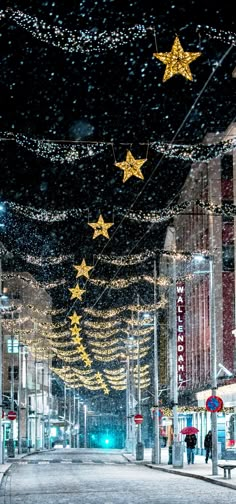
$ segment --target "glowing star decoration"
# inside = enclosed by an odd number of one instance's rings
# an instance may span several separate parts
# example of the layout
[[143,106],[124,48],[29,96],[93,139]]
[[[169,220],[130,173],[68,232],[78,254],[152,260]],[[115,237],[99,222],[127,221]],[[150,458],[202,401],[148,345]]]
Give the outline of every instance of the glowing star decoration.
[[109,239],[108,229],[115,224],[113,223],[105,223],[103,218],[101,214],[100,215],[98,221],[95,223],[88,223],[88,225],[94,229],[94,232],[93,239],[97,238],[100,235],[104,236],[105,238]]
[[128,149],[126,157],[126,160],[121,162],[115,163],[115,165],[119,168],[124,171],[123,179],[123,183],[127,181],[131,176],[134,176],[143,180],[144,180],[144,177],[141,171],[141,168],[143,164],[148,160],[146,159],[135,159],[130,151]]
[[80,333],[81,329],[82,328],[80,328],[76,325],[74,325],[74,326],[70,328],[71,334],[71,336],[76,336]]
[[201,54],[201,52],[184,52],[179,39],[177,35],[172,46],[171,52],[167,53],[154,53],[153,56],[160,60],[160,61],[166,65],[165,72],[163,78],[163,82],[167,80],[173,76],[179,74],[189,80],[193,80],[189,65],[193,61],[198,58]]
[[89,278],[89,271],[94,268],[91,266],[87,266],[86,263],[85,259],[83,259],[81,264],[79,265],[74,265],[74,267],[77,271],[76,279],[77,278],[81,276],[85,276],[83,277]]
[[82,341],[82,338],[78,336],[77,336],[73,339],[73,343],[80,345]]
[[78,315],[76,315],[78,314],[74,311],[72,315],[72,316],[67,317],[71,320],[71,325],[79,324],[80,320],[83,317]]
[[74,299],[78,299],[82,301],[82,296],[85,291],[86,293],[86,291],[80,288],[78,284],[77,284],[75,288],[69,288],[69,292],[70,291],[72,295],[71,296],[71,300]]

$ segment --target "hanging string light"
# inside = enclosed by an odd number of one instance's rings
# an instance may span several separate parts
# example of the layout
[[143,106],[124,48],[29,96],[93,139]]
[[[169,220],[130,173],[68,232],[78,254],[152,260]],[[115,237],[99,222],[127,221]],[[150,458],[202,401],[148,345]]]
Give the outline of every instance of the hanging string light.
[[[73,31],[64,27],[62,22],[58,25],[49,25],[35,16],[31,16],[19,10],[14,10],[8,7],[6,10],[0,10],[0,19],[13,23],[29,33],[33,37],[48,45],[53,46],[67,52],[78,52],[85,55],[90,53],[95,54],[114,49],[125,45],[135,40],[146,38],[149,32],[154,30],[154,27],[146,26],[139,24],[123,29],[119,28],[113,31],[106,31],[98,32],[94,30],[81,30]],[[212,27],[201,25],[197,25],[196,32],[201,32],[206,37],[217,39],[224,43],[236,45],[236,34],[231,32],[217,29]]]
[[[110,280],[94,279],[90,279],[89,282],[97,286],[102,287],[106,286],[107,288],[114,289],[119,289],[128,288],[130,285],[141,282],[146,282],[150,284],[154,284],[154,278],[150,276],[146,275],[140,275],[140,276],[124,278],[125,279],[114,279]],[[157,285],[168,285],[168,280],[166,277],[162,276],[158,278],[157,279]]]
[[103,318],[109,318],[114,317],[125,311],[139,312],[154,311],[165,307],[167,301],[164,296],[161,296],[161,297],[160,301],[156,304],[155,305],[151,304],[141,305],[128,305],[108,310],[98,310],[91,308],[85,308],[84,311],[85,312],[94,317]]
[[146,37],[147,29],[142,25],[137,25],[125,29],[127,30],[118,29],[111,32],[103,31],[100,33],[93,30],[85,30],[73,31],[66,28],[61,25],[49,25],[35,16],[31,16],[18,10],[8,9],[0,11],[0,18],[7,20],[17,25],[22,29],[26,30],[33,37],[48,45],[50,45],[69,53],[78,52],[82,54],[97,53],[102,53],[103,51],[112,50],[118,46],[122,46],[137,38],[139,39]]
[[[95,142],[90,141],[88,142],[74,141],[72,146],[70,141],[62,140],[57,142],[45,139],[41,140],[6,132],[1,132],[1,141],[15,141],[21,147],[26,149],[37,156],[45,158],[52,162],[64,164],[82,160],[87,157],[92,157],[96,155],[103,154],[105,150],[109,149],[112,153],[113,142]],[[188,162],[208,162],[224,155],[233,150],[236,145],[236,137],[231,139],[223,140],[213,144],[175,144],[168,142],[140,142],[139,145],[149,148],[158,154],[163,155],[167,158],[177,159]],[[83,209],[72,209],[65,211],[48,212],[41,209],[37,210],[32,207],[24,207],[13,202],[5,202],[15,211],[29,218],[50,223],[50,222],[66,220],[70,217],[73,218],[80,218]]]

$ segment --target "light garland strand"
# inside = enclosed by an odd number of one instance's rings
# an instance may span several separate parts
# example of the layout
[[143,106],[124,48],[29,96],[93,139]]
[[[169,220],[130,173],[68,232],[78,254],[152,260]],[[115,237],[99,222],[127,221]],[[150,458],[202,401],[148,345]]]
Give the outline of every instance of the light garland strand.
[[[96,155],[102,154],[109,148],[112,155],[113,149],[113,142],[79,141],[59,140],[58,141],[46,139],[34,139],[21,134],[15,134],[8,132],[0,132],[1,141],[15,141],[17,145],[27,150],[37,156],[50,160],[51,162],[63,164],[70,163],[92,157]],[[173,158],[188,162],[208,162],[221,156],[233,150],[236,145],[236,137],[231,139],[223,140],[213,144],[204,144],[200,143],[195,145],[189,144],[174,144],[166,142],[151,141],[147,142],[139,142],[138,145],[151,149],[157,154],[163,155],[167,158],[171,159]],[[38,212],[38,220],[44,220],[49,222],[65,220],[68,219],[67,213],[61,212],[57,212],[55,215],[51,212]],[[72,209],[68,210],[69,216],[78,218],[82,209]],[[24,208],[17,204],[17,212],[25,213]],[[34,212],[29,212],[32,218],[36,219]],[[14,203],[8,202],[14,208]]]
[[236,34],[232,32],[229,31],[219,30],[212,27],[200,25],[197,25],[196,31],[205,37],[206,37],[219,40],[224,43],[227,44],[232,45],[236,45]]
[[[146,282],[150,284],[154,284],[154,278],[150,276],[146,275],[139,275],[141,276],[126,278],[128,279],[101,280],[103,279],[89,279],[89,282],[97,286],[101,286],[102,287],[107,286],[107,288],[114,289],[121,289],[128,288],[130,285],[141,282]],[[157,285],[162,285],[160,286],[168,285],[168,279],[162,276],[163,277],[158,278],[157,281]]]
[[0,18],[5,19],[14,23],[24,30],[30,33],[31,36],[44,43],[70,53],[78,52],[82,54],[97,53],[101,53],[104,51],[111,50],[119,46],[125,45],[136,39],[144,38],[147,34],[147,29],[142,25],[136,25],[125,30],[120,29],[110,32],[106,31],[100,32],[85,30],[74,31],[64,28],[60,25],[49,25],[35,16],[31,16],[18,10],[8,9],[0,11]]
[[40,256],[34,256],[17,251],[14,251],[19,255],[20,255],[23,260],[31,264],[32,264],[43,267],[45,264],[50,265],[56,265],[60,264],[64,262],[72,262],[74,257],[75,256],[71,254],[65,255],[61,255],[57,257],[51,256],[44,257]]
[[[103,51],[112,50],[116,48],[127,44],[134,40],[145,38],[150,30],[154,31],[154,27],[146,27],[140,24],[125,29],[118,29],[111,32],[105,31],[101,32],[85,30],[73,31],[63,27],[61,21],[58,25],[49,25],[35,16],[31,16],[19,10],[15,10],[8,8],[5,10],[0,10],[0,18],[14,23],[22,29],[28,32],[34,38],[50,46],[53,46],[67,52],[78,52],[82,54],[97,53],[102,53]],[[210,26],[197,25],[196,31],[202,33],[209,38],[218,39],[224,43],[236,45],[236,34],[229,31],[218,30]]]
[[60,222],[68,220],[70,218],[80,218],[82,213],[82,209],[76,208],[60,211],[56,210],[52,211],[43,209],[38,209],[34,207],[25,206],[9,201],[5,201],[3,205],[6,205],[17,214],[21,215],[29,219],[39,221],[50,224],[56,222]]
[[128,305],[108,310],[97,310],[90,308],[85,308],[84,311],[85,312],[94,317],[103,318],[110,318],[114,317],[118,315],[124,311],[141,312],[148,312],[157,310],[161,308],[164,308],[167,302],[167,301],[163,295],[160,300],[157,304],[137,305]]

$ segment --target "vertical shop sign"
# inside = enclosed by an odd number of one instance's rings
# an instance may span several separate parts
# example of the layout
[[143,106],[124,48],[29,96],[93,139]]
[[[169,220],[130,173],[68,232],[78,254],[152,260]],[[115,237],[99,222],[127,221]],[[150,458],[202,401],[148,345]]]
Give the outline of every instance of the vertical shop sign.
[[186,345],[185,322],[185,282],[176,282],[176,296],[177,334],[177,365],[178,385],[181,385],[181,387],[186,387]]

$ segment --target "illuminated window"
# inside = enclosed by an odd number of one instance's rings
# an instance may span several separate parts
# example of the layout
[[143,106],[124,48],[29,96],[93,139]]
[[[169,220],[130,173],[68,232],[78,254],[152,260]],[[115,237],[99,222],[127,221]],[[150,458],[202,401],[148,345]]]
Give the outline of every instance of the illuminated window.
[[19,340],[15,339],[8,338],[7,343],[7,352],[10,353],[18,353],[18,348],[19,346],[18,341]]

